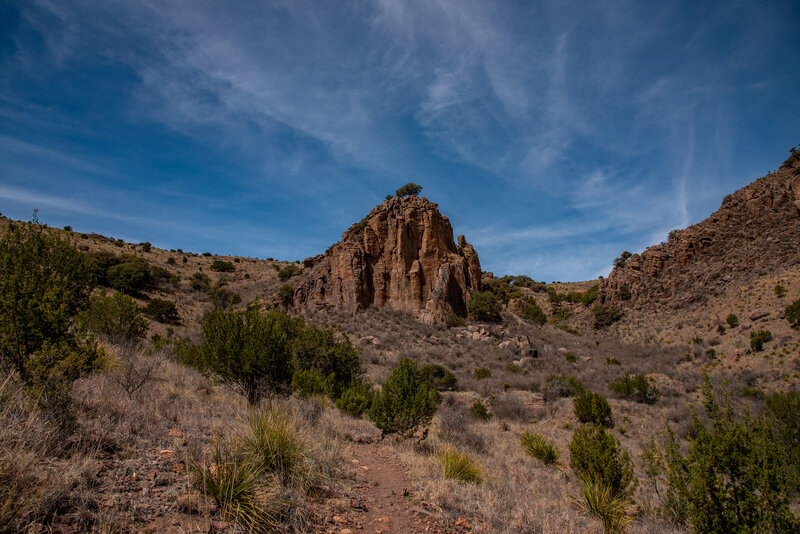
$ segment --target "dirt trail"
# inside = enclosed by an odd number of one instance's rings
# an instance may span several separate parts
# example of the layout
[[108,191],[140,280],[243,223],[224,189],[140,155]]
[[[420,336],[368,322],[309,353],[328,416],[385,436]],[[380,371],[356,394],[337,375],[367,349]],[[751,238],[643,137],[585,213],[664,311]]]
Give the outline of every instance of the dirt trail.
[[352,443],[350,447],[353,457],[352,462],[358,473],[355,486],[355,494],[351,496],[351,505],[348,510],[333,516],[325,532],[331,534],[354,534],[358,533],[371,534],[405,534],[438,533],[445,534],[470,532],[468,520],[459,520],[450,522],[435,518],[424,506],[416,503],[410,494],[410,485],[406,471],[400,462],[395,451],[386,445],[372,443],[368,444]]

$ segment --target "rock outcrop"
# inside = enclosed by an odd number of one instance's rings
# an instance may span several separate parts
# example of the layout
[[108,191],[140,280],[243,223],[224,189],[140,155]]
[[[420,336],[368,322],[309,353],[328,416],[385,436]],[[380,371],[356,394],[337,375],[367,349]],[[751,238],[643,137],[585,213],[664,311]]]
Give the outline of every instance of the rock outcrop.
[[668,241],[652,247],[619,262],[607,279],[600,279],[600,297],[605,301],[622,303],[627,300],[632,307],[669,304],[676,308],[702,301],[708,296],[722,293],[731,282],[745,281],[761,274],[800,263],[800,151],[796,151],[777,172],[768,175],[725,197],[719,209],[704,221],[682,230],[671,232]]
[[477,252],[460,235],[456,246],[450,221],[439,212],[436,204],[417,196],[403,198],[394,197],[374,208],[364,219],[344,232],[341,240],[322,255],[306,259],[300,272],[293,280],[295,287],[293,303],[298,310],[321,305],[352,311],[372,306],[387,307],[416,315],[421,320],[429,323],[445,321],[450,312],[465,317],[470,294],[480,289],[481,270]]

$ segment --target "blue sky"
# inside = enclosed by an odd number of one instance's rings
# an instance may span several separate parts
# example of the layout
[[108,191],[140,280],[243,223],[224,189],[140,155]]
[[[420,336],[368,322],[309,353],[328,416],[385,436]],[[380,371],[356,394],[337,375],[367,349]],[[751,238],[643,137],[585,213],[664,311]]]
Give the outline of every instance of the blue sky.
[[777,168],[800,138],[800,4],[796,1],[647,2],[622,0],[507,2],[460,0],[301,1],[29,0],[0,3],[0,209],[5,216],[27,220],[38,207],[40,221],[168,248],[295,260],[319,253],[398,186],[414,180],[479,252],[483,268],[499,274],[527,274],[538,280],[582,280],[605,274],[621,250],[637,251],[665,239],[668,231],[702,220],[718,207],[722,196]]

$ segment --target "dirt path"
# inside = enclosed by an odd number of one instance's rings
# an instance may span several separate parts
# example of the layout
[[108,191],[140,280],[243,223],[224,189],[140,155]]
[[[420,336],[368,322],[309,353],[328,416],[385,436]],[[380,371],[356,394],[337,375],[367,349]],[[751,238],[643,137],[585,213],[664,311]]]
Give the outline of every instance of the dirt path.
[[405,534],[438,533],[445,534],[470,532],[468,520],[460,520],[449,522],[437,519],[422,505],[416,503],[410,492],[410,485],[406,471],[398,459],[396,452],[386,445],[373,443],[367,444],[354,443],[349,446],[353,457],[352,462],[358,473],[355,486],[355,494],[351,496],[351,505],[348,510],[333,516],[326,532],[330,534]]

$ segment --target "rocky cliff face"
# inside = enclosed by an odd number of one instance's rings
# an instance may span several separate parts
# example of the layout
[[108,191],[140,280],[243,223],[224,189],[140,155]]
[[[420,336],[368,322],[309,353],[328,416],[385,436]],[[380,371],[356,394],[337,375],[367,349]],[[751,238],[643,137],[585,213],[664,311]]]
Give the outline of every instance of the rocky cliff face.
[[683,230],[672,232],[667,242],[649,248],[640,254],[635,254],[614,268],[607,279],[600,279],[600,295],[603,300],[614,302],[629,301],[633,307],[668,303],[677,308],[723,292],[729,283],[751,279],[755,276],[800,263],[800,151],[796,151],[776,173],[772,173],[725,197],[720,208],[707,219]]
[[437,205],[424,198],[412,196],[404,199],[395,197],[374,208],[362,221],[354,225],[343,234],[341,242],[334,245],[324,254],[305,260],[301,271],[294,280],[294,306],[299,309],[315,306],[328,306],[355,311],[373,305],[409,312],[428,323],[444,321],[451,312],[464,317],[467,312],[467,302],[471,293],[480,289],[481,271],[477,252],[461,235],[455,245],[451,224],[447,218],[439,213]]

